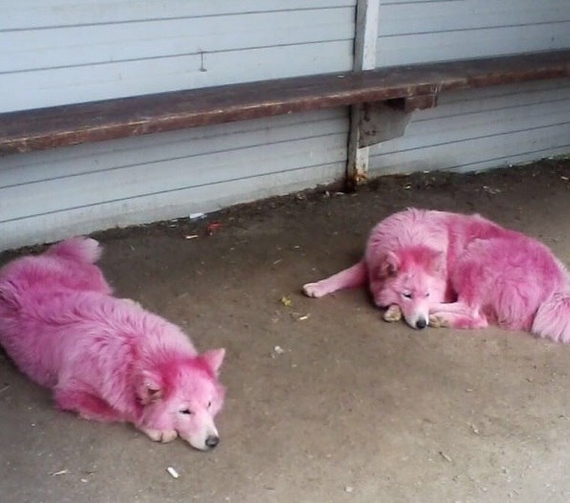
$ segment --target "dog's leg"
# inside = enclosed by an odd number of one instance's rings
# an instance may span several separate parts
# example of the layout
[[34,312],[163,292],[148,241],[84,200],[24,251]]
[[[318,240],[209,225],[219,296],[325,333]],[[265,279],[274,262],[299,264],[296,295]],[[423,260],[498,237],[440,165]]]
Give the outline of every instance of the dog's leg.
[[430,306],[430,313],[429,326],[436,328],[440,328],[444,327],[449,328],[469,329],[484,328],[488,326],[487,318],[476,309],[462,302],[455,302],[453,303],[441,303]]
[[176,439],[178,435],[175,430],[159,430],[146,427],[142,425],[137,425],[137,428],[148,436],[152,440],[157,442],[166,443],[170,442]]
[[383,320],[387,322],[395,322],[400,321],[402,317],[402,313],[400,308],[397,304],[393,304],[388,307],[388,309],[384,312],[383,316]]
[[327,278],[317,282],[305,284],[302,291],[309,297],[318,298],[342,289],[359,287],[364,285],[367,279],[367,268],[363,259],[356,264]]
[[84,419],[101,421],[106,422],[110,422],[119,421],[123,419],[118,413],[103,400],[96,396],[85,391],[75,390],[60,387],[55,389],[55,400],[58,407],[63,410],[76,412]]

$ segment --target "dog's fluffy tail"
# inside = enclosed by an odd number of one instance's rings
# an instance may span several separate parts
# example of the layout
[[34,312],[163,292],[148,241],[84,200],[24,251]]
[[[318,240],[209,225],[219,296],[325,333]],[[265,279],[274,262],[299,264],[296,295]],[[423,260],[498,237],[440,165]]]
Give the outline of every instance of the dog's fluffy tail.
[[549,338],[559,342],[570,343],[570,286],[566,289],[556,292],[540,305],[534,318],[531,331],[543,338]]
[[98,261],[101,255],[102,251],[100,244],[92,238],[80,237],[75,238],[71,238],[51,246],[46,253],[50,255],[55,255],[81,263],[94,263]]

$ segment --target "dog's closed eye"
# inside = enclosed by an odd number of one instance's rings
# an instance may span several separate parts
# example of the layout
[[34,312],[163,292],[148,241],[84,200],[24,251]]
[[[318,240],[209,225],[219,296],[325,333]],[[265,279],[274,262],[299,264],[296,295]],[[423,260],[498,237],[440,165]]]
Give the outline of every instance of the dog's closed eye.
[[192,411],[190,409],[186,408],[187,409],[183,409],[179,411],[182,414],[187,415],[191,415],[192,413]]

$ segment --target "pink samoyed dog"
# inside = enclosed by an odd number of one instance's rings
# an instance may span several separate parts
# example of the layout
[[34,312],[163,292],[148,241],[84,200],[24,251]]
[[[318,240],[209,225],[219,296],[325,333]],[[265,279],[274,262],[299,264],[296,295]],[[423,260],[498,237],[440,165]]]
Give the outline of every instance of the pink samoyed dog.
[[376,305],[387,309],[384,315],[385,321],[398,321],[402,315],[411,328],[422,329],[427,326],[463,328],[482,328],[491,323],[504,328],[530,331],[540,336],[563,342],[570,342],[570,276],[563,265],[544,244],[513,230],[506,229],[478,215],[464,215],[447,212],[409,209],[390,216],[376,225],[369,237],[364,256],[361,261],[349,268],[321,281],[304,285],[303,290],[308,297],[321,297],[341,289],[368,285]]
[[170,442],[179,435],[197,449],[207,450],[216,446],[220,439],[213,419],[223,406],[224,389],[218,380],[218,373],[224,357],[224,349],[211,350],[199,356],[187,336],[176,326],[142,308],[135,301],[115,298],[100,269],[94,265],[100,255],[99,244],[92,238],[74,238],[55,245],[42,255],[19,258],[0,269],[0,343],[22,372],[41,385],[52,389],[58,408],[76,412],[87,419],[130,422],[155,441]]

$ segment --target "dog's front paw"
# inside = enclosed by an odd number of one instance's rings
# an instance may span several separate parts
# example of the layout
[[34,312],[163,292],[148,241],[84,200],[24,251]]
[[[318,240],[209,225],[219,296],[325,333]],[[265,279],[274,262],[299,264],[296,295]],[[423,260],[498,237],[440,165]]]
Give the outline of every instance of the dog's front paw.
[[159,430],[148,428],[142,427],[138,428],[145,433],[150,439],[157,442],[166,443],[170,442],[176,439],[178,435],[175,430]]
[[387,322],[396,322],[401,320],[402,318],[402,314],[401,310],[399,306],[395,304],[391,305],[390,305],[383,315],[383,320]]
[[304,285],[302,289],[304,294],[309,297],[315,298],[319,298],[325,295],[326,293],[323,288],[319,285],[319,281],[314,283],[308,283]]
[[450,326],[449,322],[444,316],[436,314],[431,314],[429,317],[429,326],[435,328],[447,328]]
[[128,298],[119,299],[133,307],[142,308],[142,305],[138,302],[132,299]]

